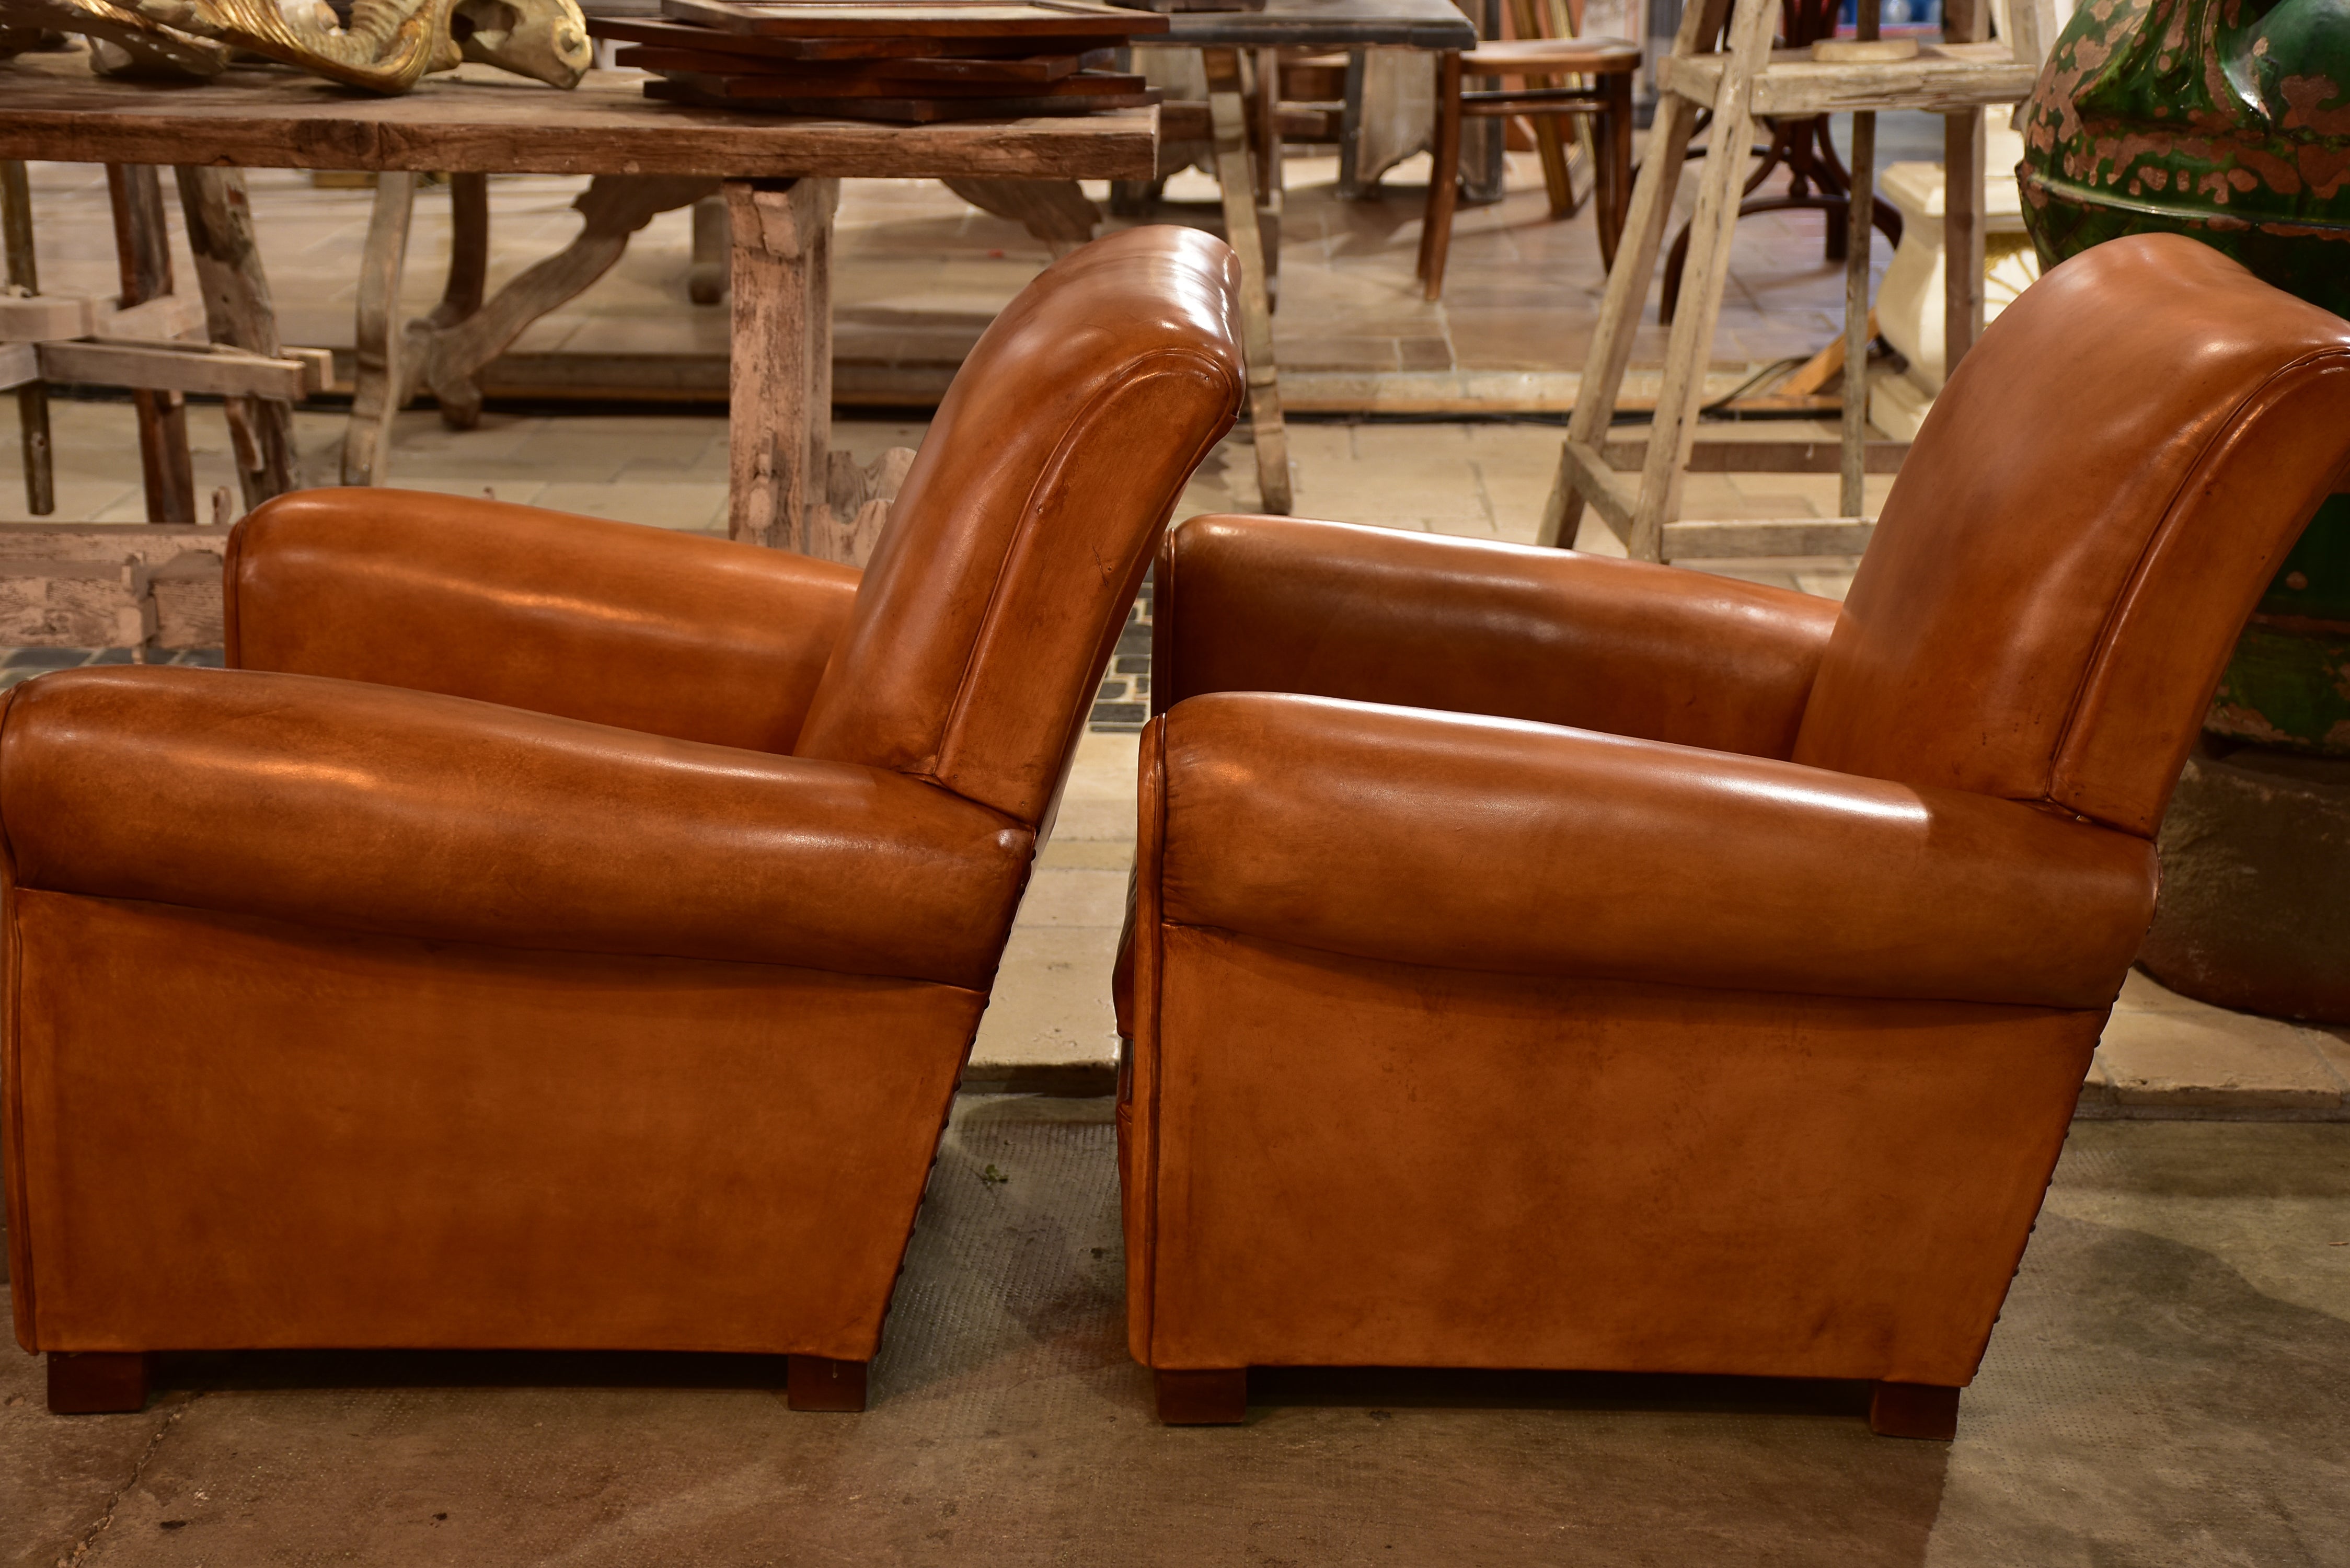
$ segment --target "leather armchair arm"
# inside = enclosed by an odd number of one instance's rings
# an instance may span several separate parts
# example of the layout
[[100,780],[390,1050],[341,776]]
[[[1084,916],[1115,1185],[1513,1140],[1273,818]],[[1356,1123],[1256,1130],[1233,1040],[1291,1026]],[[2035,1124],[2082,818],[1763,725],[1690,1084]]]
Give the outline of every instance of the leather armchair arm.
[[1237,693],[1191,699],[1155,722],[1144,743],[1144,769],[1159,769],[1160,918],[1362,958],[1469,970],[1784,992],[2093,1008],[2109,1004],[2151,919],[2158,866],[2150,843],[2022,803],[1855,777],[1779,762],[1555,728],[1290,696]]
[[794,554],[492,501],[384,489],[325,489],[296,492],[265,504],[241,522],[231,542],[225,576],[227,661],[235,668],[337,677],[471,698],[660,735],[788,753],[856,593],[857,571]]
[[1838,607],[1809,596],[1713,576],[1574,553],[1272,516],[1198,516],[1170,531],[1159,558],[1154,597],[1153,701],[1161,712],[1188,697],[1221,691],[1283,691],[1515,718],[1756,755],[1789,755]]
[[283,674],[158,668],[64,671],[19,687],[0,722],[0,820],[18,888],[163,903],[368,931],[509,947],[741,961],[987,988],[1027,871],[1034,836],[1023,826],[935,786],[884,770],[711,746],[390,687]]

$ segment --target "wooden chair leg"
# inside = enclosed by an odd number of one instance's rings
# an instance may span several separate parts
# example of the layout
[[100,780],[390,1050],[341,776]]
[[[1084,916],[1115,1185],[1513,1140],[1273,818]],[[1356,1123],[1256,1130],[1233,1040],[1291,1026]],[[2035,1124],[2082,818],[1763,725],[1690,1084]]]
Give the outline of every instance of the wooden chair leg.
[[46,1355],[47,1403],[51,1414],[67,1415],[137,1412],[145,1407],[148,1397],[151,1357],[144,1352],[97,1352],[77,1353],[51,1351]]
[[1635,130],[1633,115],[1632,78],[1627,73],[1606,79],[1607,107],[1599,119],[1600,143],[1595,161],[1602,163],[1600,209],[1597,217],[1604,263],[1611,268],[1629,212],[1633,182],[1632,152]]
[[1868,1420],[1871,1431],[1880,1436],[1948,1441],[1955,1438],[1961,1389],[1949,1386],[1880,1381],[1873,1383]]
[[1420,245],[1419,275],[1425,280],[1424,298],[1433,301],[1440,297],[1453,215],[1458,197],[1459,164],[1461,127],[1461,63],[1458,51],[1445,51],[1439,56],[1437,93],[1438,115],[1426,212]]
[[[1573,217],[1580,205],[1573,184],[1567,139],[1559,116],[1540,114],[1530,117],[1544,182],[1550,217],[1555,221]],[[1529,85],[1548,86],[1553,78],[1528,78]]]
[[1163,1425],[1235,1425],[1243,1423],[1246,1415],[1247,1376],[1246,1368],[1199,1370],[1157,1370],[1153,1372],[1157,1414]]
[[861,1413],[867,1408],[868,1363],[792,1354],[787,1363],[787,1403],[794,1411],[825,1413]]

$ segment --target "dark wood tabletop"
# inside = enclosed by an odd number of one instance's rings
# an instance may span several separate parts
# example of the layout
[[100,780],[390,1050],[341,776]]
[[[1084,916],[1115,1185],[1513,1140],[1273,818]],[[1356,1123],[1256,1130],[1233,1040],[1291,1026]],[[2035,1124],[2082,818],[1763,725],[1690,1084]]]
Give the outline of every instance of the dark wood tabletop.
[[1376,46],[1402,46],[1431,50],[1473,49],[1479,39],[1471,20],[1448,0],[1268,0],[1263,10],[1250,12],[1191,12],[1171,14],[1167,35],[1134,40],[1135,47],[1207,45],[1259,47],[1295,45],[1333,49]]
[[594,71],[571,92],[473,65],[428,78],[408,95],[368,96],[289,69],[235,68],[209,82],[182,85],[100,79],[78,55],[24,55],[0,63],[0,159],[377,171],[687,175],[711,177],[1031,177],[1148,179],[1155,173],[1158,109],[1147,108],[1060,118],[958,121],[916,126],[718,110],[646,100],[638,71]]

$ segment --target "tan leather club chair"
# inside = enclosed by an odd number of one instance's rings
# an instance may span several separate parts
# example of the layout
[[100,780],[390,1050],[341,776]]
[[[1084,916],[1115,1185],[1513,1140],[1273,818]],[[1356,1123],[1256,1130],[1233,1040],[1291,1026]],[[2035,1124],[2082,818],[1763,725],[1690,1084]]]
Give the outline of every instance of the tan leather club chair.
[[1237,1421],[1251,1365],[1388,1365],[1760,1375],[1872,1381],[1877,1430],[1947,1438],[2024,1247],[2096,1041],[2151,914],[2158,875],[2152,836],[2233,640],[2278,562],[2350,459],[2350,327],[2189,241],[2154,237],[2111,243],[2053,271],[1991,327],[1935,404],[1843,606],[1689,570],[1266,516],[1196,518],[1172,532],[1159,557],[1153,721],[1143,736],[1140,851],[1122,1125],[1131,1351],[1157,1372],[1162,1419]]
[[1106,238],[1050,268],[985,333],[936,415],[870,569],[524,507],[378,490],[299,493],[259,509],[239,526],[227,568],[229,671],[124,668],[49,674],[16,689],[0,724],[0,823],[6,836],[8,1195],[16,1332],[26,1349],[47,1352],[53,1409],[136,1407],[149,1350],[287,1346],[600,1348],[785,1353],[795,1407],[854,1409],[955,1085],[1029,868],[1118,629],[1186,478],[1232,421],[1243,388],[1231,253],[1205,235],[1159,227]]

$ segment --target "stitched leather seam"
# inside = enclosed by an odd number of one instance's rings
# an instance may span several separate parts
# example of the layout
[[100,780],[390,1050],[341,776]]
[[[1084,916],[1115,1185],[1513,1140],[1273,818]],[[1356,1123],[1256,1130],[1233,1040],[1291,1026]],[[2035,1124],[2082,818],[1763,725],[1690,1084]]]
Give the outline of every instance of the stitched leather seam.
[[[2201,489],[2215,466],[2223,462],[2245,424],[2282,401],[2287,382],[2350,360],[2350,352],[2335,345],[2303,354],[2270,373],[2230,410],[2186,472],[2109,607],[2075,686],[2049,758],[2038,800],[2069,812],[2073,809],[2054,798],[2059,778],[2083,726],[2085,705],[2113,662],[2119,626],[2129,618],[2135,599],[2152,566],[2192,511],[2189,499]],[[2136,830],[2088,816],[2103,826],[2136,835]]]
[[[1145,387],[1149,382],[1188,370],[1207,370],[1210,379],[1226,383],[1229,405],[1236,418],[1243,384],[1225,374],[1221,360],[1192,348],[1157,349],[1137,361],[1138,370],[1097,392],[1075,416],[1023,500],[1019,524],[1013,531],[998,564],[988,599],[968,649],[936,747],[920,774],[951,789],[938,775],[950,770],[949,759],[958,749],[978,676],[980,656],[1003,619],[1007,583],[1022,546],[1043,511],[1039,497],[1050,494],[1075,454],[1075,449],[1092,439],[1104,407]],[[1199,443],[1183,472],[1186,478],[1231,427],[1230,418],[1211,437]],[[1181,496],[1180,483],[1167,503],[1169,514]]]
[[[33,1352],[38,1345],[37,1310],[30,1220],[31,1201],[27,1188],[28,1163],[24,1135],[21,1010],[20,1002],[22,966],[17,920],[18,903],[13,846],[7,839],[5,820],[0,820],[0,863],[5,865],[5,884],[0,884],[0,922],[6,975],[5,1044],[0,1044],[0,1094],[6,1106],[9,1258],[16,1295],[15,1326],[19,1344]],[[5,748],[6,725],[12,717],[16,691],[0,693],[0,748]]]

